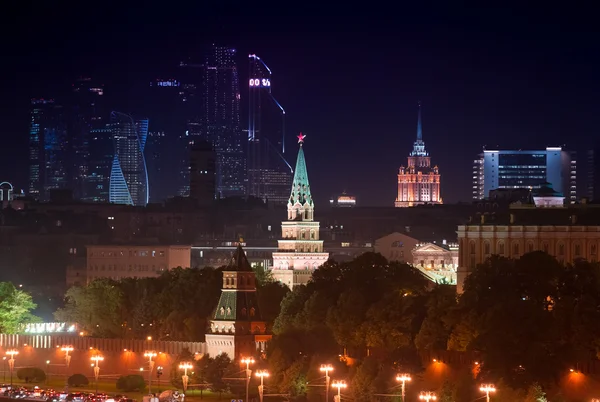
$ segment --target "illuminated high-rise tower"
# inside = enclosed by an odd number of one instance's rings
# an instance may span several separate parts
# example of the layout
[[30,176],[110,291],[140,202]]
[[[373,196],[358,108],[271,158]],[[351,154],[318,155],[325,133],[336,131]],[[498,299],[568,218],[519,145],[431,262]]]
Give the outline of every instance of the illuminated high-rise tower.
[[285,110],[272,94],[272,72],[262,59],[252,53],[249,57],[249,96],[248,149],[248,162],[247,177],[248,181],[247,192],[249,196],[253,196],[277,204],[285,204],[288,199],[288,190],[291,183],[292,175],[291,167],[284,157],[285,151]]
[[431,158],[425,149],[425,145],[422,138],[421,109],[421,105],[419,101],[417,133],[417,137],[413,147],[413,151],[409,154],[407,167],[400,166],[398,176],[398,195],[394,205],[397,207],[409,207],[426,204],[441,204],[442,200],[440,190],[440,176],[438,166],[431,167]]
[[30,195],[44,201],[49,200],[51,190],[68,189],[68,157],[69,153],[66,122],[64,108],[53,100],[33,99],[31,103],[29,134],[29,186],[28,191]]
[[236,53],[235,48],[212,46],[205,59],[203,68],[204,80],[202,101],[203,111],[200,130],[202,138],[211,144],[216,154],[216,192],[218,197],[245,196],[245,168],[244,140],[240,122],[240,94],[238,70],[235,59]]
[[111,203],[144,206],[148,204],[148,178],[144,152],[148,131],[148,119],[135,121],[132,117],[118,112],[111,112],[111,125],[114,148],[114,156],[111,171],[109,197]]
[[273,267],[272,271],[274,279],[292,288],[296,285],[307,283],[314,271],[328,260],[330,254],[323,251],[323,240],[319,240],[319,222],[314,221],[314,204],[308,179],[306,164],[303,151],[304,135],[300,134],[298,138],[300,146],[291,191],[287,204],[287,220],[282,222],[282,239],[278,241],[278,251],[273,253]]

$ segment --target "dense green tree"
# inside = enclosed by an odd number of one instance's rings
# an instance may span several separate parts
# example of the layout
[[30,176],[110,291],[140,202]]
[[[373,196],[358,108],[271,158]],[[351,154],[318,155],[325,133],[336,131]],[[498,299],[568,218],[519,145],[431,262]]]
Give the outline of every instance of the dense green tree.
[[67,322],[76,322],[89,335],[101,337],[116,337],[123,336],[123,329],[121,311],[121,305],[123,301],[123,292],[116,282],[106,279],[98,279],[93,281],[85,287],[76,286],[71,288],[66,292],[65,299],[65,306],[55,312],[55,317],[58,321]]
[[545,393],[542,388],[538,383],[533,383],[529,388],[526,396],[524,402],[547,402],[548,400]]
[[288,287],[278,282],[269,282],[257,287],[257,295],[259,308],[264,320],[265,319],[268,323],[273,323],[280,313],[281,305],[282,301],[290,291]]
[[41,320],[30,313],[35,309],[36,305],[33,301],[31,295],[24,291],[16,289],[12,283],[8,282],[0,282],[0,329],[2,333],[9,334],[17,333],[20,325],[33,322],[38,322]]
[[453,395],[454,389],[453,385],[450,381],[446,380],[443,384],[442,387],[438,393],[438,396],[437,401],[442,402],[455,402],[454,396]]
[[426,303],[427,313],[415,338],[415,346],[421,350],[442,350],[446,349],[452,328],[452,319],[448,314],[456,305],[456,291],[454,286],[440,285],[434,288],[428,295]]
[[205,375],[206,380],[210,385],[210,390],[220,395],[228,390],[228,385],[225,379],[225,375],[231,363],[230,358],[225,354],[221,354],[213,358],[205,357],[202,359],[208,359]]
[[368,357],[355,369],[350,385],[350,392],[354,400],[362,402],[369,402],[379,400],[378,393],[384,393],[389,387],[390,379],[392,375],[391,371],[384,368],[375,358]]
[[306,373],[308,369],[305,357],[301,357],[293,362],[289,367],[284,370],[279,386],[280,392],[285,393],[289,393],[292,397],[297,398],[306,395],[308,390]]
[[188,370],[189,383],[196,383],[196,373],[199,373],[198,366],[194,355],[190,352],[188,348],[183,348],[181,351],[172,362],[170,372],[170,383],[178,389],[183,389],[183,383],[182,379],[183,371],[178,367],[182,363],[190,363],[195,366],[193,370]]

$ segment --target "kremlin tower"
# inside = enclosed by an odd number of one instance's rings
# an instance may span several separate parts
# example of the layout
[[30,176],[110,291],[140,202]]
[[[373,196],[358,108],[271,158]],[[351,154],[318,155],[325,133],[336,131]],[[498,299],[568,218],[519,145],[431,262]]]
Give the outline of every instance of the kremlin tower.
[[319,239],[319,222],[314,222],[314,203],[311,194],[303,148],[304,139],[306,136],[301,133],[298,137],[299,148],[290,197],[287,204],[287,220],[282,222],[282,239],[278,241],[278,251],[273,253],[273,266],[272,271],[274,279],[290,287],[301,284],[306,284],[311,277],[313,271],[326,262],[330,254],[323,252],[323,241]]
[[438,166],[431,167],[431,158],[425,149],[425,145],[422,138],[421,113],[421,105],[419,101],[417,133],[417,137],[413,146],[413,150],[408,157],[408,162],[407,167],[401,166],[398,175],[398,195],[395,202],[395,207],[409,207],[426,204],[442,204],[442,200],[440,190],[440,176]]

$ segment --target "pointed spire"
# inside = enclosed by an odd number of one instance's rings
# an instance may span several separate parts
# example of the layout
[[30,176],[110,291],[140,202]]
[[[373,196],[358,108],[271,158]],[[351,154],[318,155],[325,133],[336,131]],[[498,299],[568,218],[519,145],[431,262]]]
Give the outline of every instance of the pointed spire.
[[253,272],[251,266],[241,245],[242,244],[238,244],[238,246],[225,270],[226,271],[249,272]]
[[304,139],[306,136],[301,133],[298,137],[300,146],[299,148],[292,186],[292,188],[289,203],[294,204],[298,202],[303,205],[308,202],[309,205],[312,205],[312,200],[308,178],[306,164],[304,156],[303,147]]
[[418,104],[418,116],[417,135],[417,141],[422,141],[422,133],[421,114],[421,101],[419,101]]

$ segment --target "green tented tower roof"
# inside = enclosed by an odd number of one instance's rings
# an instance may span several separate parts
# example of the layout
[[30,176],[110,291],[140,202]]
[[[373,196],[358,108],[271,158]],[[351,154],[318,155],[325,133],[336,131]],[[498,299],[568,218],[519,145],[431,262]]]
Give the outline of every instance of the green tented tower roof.
[[308,177],[305,159],[302,144],[300,141],[300,146],[297,158],[292,187],[289,203],[293,205],[298,202],[303,205],[307,202],[309,206],[313,204]]

